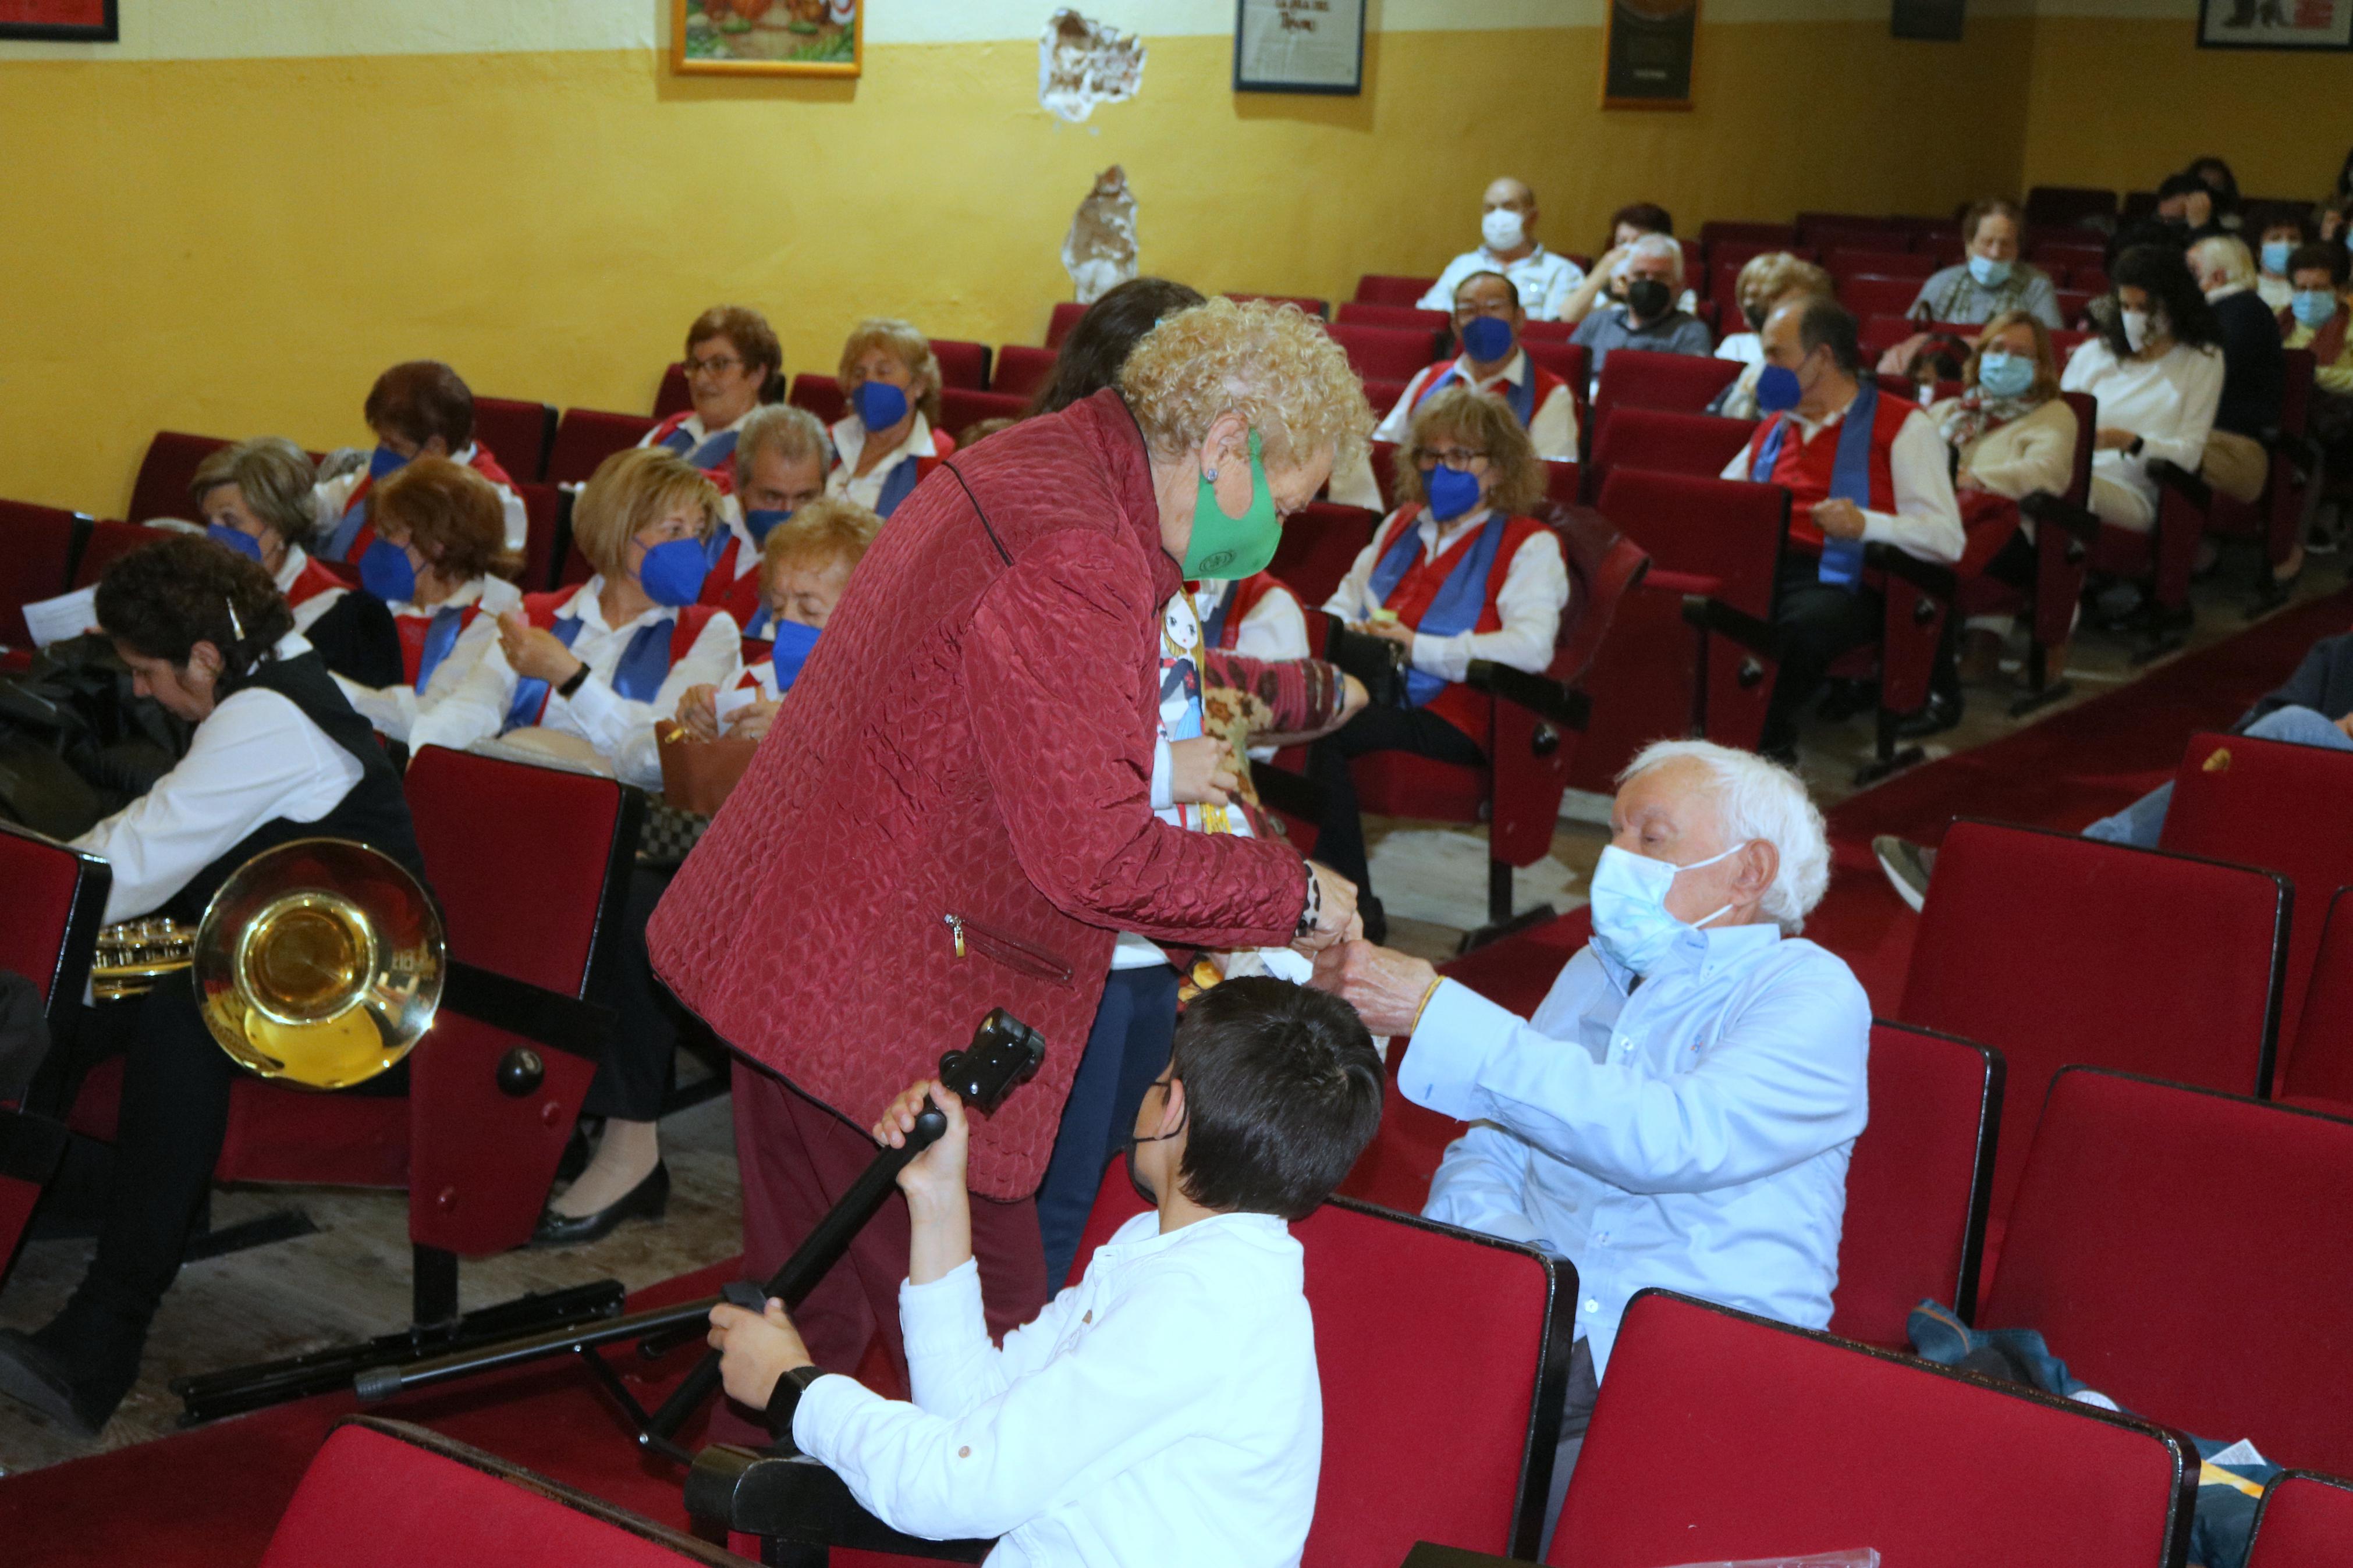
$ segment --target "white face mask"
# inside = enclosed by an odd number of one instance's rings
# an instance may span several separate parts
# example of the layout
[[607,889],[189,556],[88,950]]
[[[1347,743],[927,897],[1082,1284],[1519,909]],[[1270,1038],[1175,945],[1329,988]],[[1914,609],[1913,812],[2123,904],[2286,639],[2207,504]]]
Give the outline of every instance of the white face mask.
[[1604,847],[1588,888],[1594,943],[1623,967],[1638,974],[1648,974],[1683,936],[1720,918],[1733,907],[1727,903],[1695,922],[1683,922],[1665,909],[1665,900],[1676,877],[1683,870],[1697,869],[1720,862],[1747,847],[1746,840],[1713,857],[1683,866],[1637,855],[1612,845]]
[[1489,248],[1501,252],[1515,248],[1523,243],[1525,237],[1525,225],[1521,213],[1511,208],[1496,208],[1484,212],[1482,224],[1482,238]]
[[2132,353],[2138,353],[2143,350],[2152,334],[2152,315],[2149,311],[2125,310],[2120,312],[2121,322],[2128,347]]

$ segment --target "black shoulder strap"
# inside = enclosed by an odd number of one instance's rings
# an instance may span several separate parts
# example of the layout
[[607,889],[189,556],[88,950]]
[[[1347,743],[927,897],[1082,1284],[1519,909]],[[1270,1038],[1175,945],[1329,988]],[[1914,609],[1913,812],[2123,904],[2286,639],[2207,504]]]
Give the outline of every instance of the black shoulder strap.
[[1013,560],[994,528],[984,509],[952,459],[943,459],[941,466],[954,477],[966,496],[1002,563],[1009,567]]

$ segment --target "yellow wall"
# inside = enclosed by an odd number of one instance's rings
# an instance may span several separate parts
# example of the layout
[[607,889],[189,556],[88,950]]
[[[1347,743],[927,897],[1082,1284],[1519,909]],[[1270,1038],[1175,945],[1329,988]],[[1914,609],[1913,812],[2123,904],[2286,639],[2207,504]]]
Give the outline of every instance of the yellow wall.
[[[375,370],[399,358],[446,357],[481,393],[640,410],[687,320],[719,299],[764,308],[783,334],[790,369],[828,369],[844,329],[860,314],[903,313],[936,335],[1034,342],[1068,283],[1058,264],[1060,236],[1096,168],[1123,161],[1140,198],[1144,266],[1207,288],[1347,296],[1361,271],[1430,271],[1475,236],[1475,192],[1494,173],[1521,172],[1539,187],[1548,237],[1563,249],[1591,249],[1608,210],[1638,196],[1663,201],[1681,217],[1784,217],[1800,207],[1931,212],[2017,183],[2033,22],[1973,19],[1960,47],[1893,42],[1883,20],[1708,26],[1699,43],[1696,113],[1600,112],[1599,29],[1381,33],[1368,39],[1366,94],[1355,99],[1232,95],[1226,38],[1155,38],[1141,98],[1062,127],[1037,107],[1034,44],[981,43],[876,47],[856,83],[675,79],[653,51],[0,64],[0,496],[117,513],[153,430],[288,434],[313,447],[364,439],[358,407]],[[1956,137],[1949,114],[1924,109],[1926,82],[1992,133]]]

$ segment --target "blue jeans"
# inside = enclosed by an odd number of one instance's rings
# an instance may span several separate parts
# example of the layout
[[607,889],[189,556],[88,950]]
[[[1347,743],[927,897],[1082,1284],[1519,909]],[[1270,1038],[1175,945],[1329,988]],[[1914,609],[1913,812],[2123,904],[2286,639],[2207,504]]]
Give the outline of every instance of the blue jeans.
[[[2114,815],[2094,823],[2083,831],[2086,837],[2142,847],[2157,847],[2164,825],[2173,786],[2169,781]],[[2251,724],[2242,732],[2250,737],[2341,751],[2353,750],[2353,741],[2332,721],[2313,709],[2291,706],[2279,709]]]
[[1124,1148],[1147,1090],[1168,1064],[1177,1011],[1178,975],[1167,964],[1112,970],[1071,1087],[1037,1202],[1050,1297],[1064,1285],[1110,1158]]

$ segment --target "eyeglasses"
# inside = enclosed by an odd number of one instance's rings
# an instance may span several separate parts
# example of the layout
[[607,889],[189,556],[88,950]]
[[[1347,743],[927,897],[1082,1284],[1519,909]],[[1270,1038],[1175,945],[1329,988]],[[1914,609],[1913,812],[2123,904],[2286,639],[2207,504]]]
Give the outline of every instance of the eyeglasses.
[[1456,447],[1422,448],[1418,455],[1418,466],[1425,471],[1440,464],[1458,469],[1468,469],[1472,465],[1485,463],[1487,454]]
[[733,356],[714,356],[704,359],[690,359],[684,362],[684,371],[690,377],[699,375],[720,375],[744,365],[745,362]]

